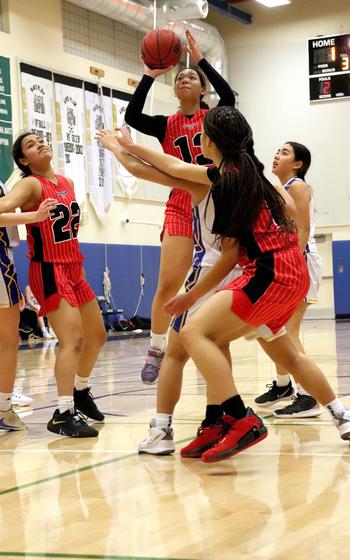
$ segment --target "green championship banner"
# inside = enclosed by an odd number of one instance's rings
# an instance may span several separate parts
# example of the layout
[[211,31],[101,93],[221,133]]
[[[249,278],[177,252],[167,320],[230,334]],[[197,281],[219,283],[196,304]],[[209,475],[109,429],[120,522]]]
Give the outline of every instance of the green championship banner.
[[12,143],[12,110],[11,97],[10,70],[9,59],[0,56],[0,181],[5,182],[11,174],[13,170],[13,165],[11,153]]

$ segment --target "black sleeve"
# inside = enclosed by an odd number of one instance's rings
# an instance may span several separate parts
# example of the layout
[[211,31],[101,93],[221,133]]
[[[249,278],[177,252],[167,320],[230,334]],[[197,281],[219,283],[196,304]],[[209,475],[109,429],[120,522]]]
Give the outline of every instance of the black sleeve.
[[204,57],[198,64],[198,65],[203,71],[216,92],[219,96],[220,99],[218,105],[225,106],[235,106],[235,96],[232,89],[225,79],[224,79]]
[[213,183],[216,178],[217,178],[218,174],[218,168],[216,167],[208,167],[207,170],[207,175],[210,181]]
[[152,77],[145,75],[144,74],[134,93],[127,107],[125,114],[125,121],[126,123],[140,132],[155,137],[162,143],[164,139],[167,125],[167,117],[162,115],[150,116],[142,112],[146,99],[148,93],[154,81]]

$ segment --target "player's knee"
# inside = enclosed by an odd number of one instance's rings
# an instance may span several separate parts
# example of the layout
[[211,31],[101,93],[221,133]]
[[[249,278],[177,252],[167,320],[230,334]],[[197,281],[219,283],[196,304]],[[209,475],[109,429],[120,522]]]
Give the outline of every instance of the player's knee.
[[102,347],[107,341],[107,334],[103,324],[100,328],[96,329],[95,335],[94,337],[95,343],[98,347]]
[[185,351],[183,347],[180,349],[174,349],[167,347],[165,357],[163,363],[166,361],[171,361],[172,363],[176,362],[177,363],[181,366],[185,365],[188,359],[188,355],[186,351]]
[[196,335],[196,328],[194,322],[191,321],[191,320],[186,323],[186,325],[181,329],[180,334],[180,338],[182,343],[187,350],[191,345]]
[[59,337],[59,347],[62,349],[68,349],[75,354],[80,354],[82,350],[84,340],[82,331],[76,333],[66,334],[62,337]]
[[107,339],[107,334],[103,324],[96,326],[89,334],[89,335],[84,337],[84,347],[90,349],[98,350],[106,343]]
[[286,356],[284,360],[284,364],[283,364],[287,369],[289,371],[292,373],[298,371],[300,363],[304,358],[305,360],[305,355],[300,351],[296,349],[295,349]]
[[177,285],[175,285],[173,280],[169,277],[163,277],[165,278],[159,280],[157,287],[157,296],[162,299],[170,298],[177,294],[178,289]]

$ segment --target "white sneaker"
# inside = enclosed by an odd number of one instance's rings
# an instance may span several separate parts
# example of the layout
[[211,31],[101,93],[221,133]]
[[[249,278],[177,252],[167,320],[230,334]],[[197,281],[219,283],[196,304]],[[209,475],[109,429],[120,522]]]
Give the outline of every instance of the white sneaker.
[[167,455],[175,452],[174,439],[174,433],[172,428],[156,428],[156,419],[152,417],[150,425],[149,436],[140,442],[138,449],[138,453],[141,454]]
[[333,422],[337,427],[339,431],[340,435],[343,440],[350,440],[350,410],[346,410],[340,417],[333,418]]
[[53,339],[57,338],[57,337],[54,331],[51,326],[47,329],[52,339],[53,337]]
[[42,336],[44,340],[51,340],[53,338],[51,334],[50,334],[46,329],[42,331]]
[[27,396],[22,393],[21,393],[19,389],[15,387],[13,390],[12,397],[12,405],[21,406],[27,406],[32,404],[33,400],[32,398]]
[[28,429],[25,424],[17,414],[11,407],[8,411],[4,412],[0,412],[0,429],[10,431],[16,431]]

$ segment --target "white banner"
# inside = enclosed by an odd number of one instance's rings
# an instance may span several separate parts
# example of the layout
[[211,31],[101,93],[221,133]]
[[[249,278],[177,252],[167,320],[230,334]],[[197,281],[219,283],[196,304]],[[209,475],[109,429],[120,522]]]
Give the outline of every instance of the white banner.
[[53,110],[53,87],[52,80],[21,72],[22,97],[23,122],[25,130],[30,130],[43,138],[45,142],[52,146]]
[[93,205],[97,215],[100,220],[104,219],[105,214],[113,199],[112,176],[112,157],[111,153],[100,145],[95,138],[96,131],[106,128],[112,128],[112,101],[110,96],[100,96],[96,93],[85,89],[86,125],[87,165],[88,169],[88,191],[90,195],[90,200]]
[[[115,195],[120,195],[122,194],[130,197],[137,192],[139,184],[138,180],[126,170],[116,158],[114,158],[116,173],[116,186],[114,191]],[[129,101],[119,99],[113,96],[113,129],[119,128],[125,125],[125,112]],[[134,142],[137,143],[136,132],[134,129],[128,127]]]
[[81,88],[55,82],[56,129],[57,134],[58,154],[58,165],[59,173],[72,179],[74,183],[76,198],[79,204],[84,203],[86,187],[84,155],[84,95],[82,87]]

